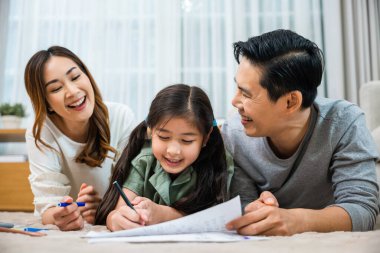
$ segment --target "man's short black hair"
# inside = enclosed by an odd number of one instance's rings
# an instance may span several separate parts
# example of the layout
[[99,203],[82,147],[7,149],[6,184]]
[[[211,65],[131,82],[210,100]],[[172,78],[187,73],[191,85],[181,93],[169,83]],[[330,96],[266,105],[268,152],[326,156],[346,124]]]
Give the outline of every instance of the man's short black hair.
[[242,56],[248,59],[252,65],[261,68],[262,74],[260,85],[268,90],[269,98],[274,102],[287,93],[296,90],[300,91],[303,97],[302,106],[304,108],[310,107],[314,100],[317,94],[317,88],[321,82],[324,65],[322,52],[316,44],[292,31],[280,29],[250,38],[245,42],[240,41],[233,44],[235,58],[239,64],[239,57]]

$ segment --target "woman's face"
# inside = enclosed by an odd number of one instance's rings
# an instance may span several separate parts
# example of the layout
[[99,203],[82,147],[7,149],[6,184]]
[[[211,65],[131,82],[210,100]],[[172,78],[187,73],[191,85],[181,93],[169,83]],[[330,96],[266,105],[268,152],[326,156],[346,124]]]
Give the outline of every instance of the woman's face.
[[205,141],[204,137],[200,131],[186,120],[182,118],[172,118],[163,125],[160,125],[152,129],[152,150],[155,157],[160,163],[163,168],[167,173],[174,174],[179,174],[192,164],[198,157]]
[[53,111],[62,118],[62,120],[67,124],[74,123],[87,123],[93,112],[95,103],[94,92],[90,81],[87,75],[79,68],[75,62],[68,58],[57,56],[53,56],[45,63],[44,74],[43,72],[44,77],[47,100],[49,108],[49,111]]

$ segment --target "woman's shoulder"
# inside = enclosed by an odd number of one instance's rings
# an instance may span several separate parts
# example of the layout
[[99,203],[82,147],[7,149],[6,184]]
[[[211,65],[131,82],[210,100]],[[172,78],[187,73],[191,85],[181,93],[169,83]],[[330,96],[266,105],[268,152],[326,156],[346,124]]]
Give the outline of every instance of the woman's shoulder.
[[122,117],[128,116],[126,117],[130,118],[134,117],[134,114],[130,108],[130,107],[125,104],[113,102],[105,102],[106,105],[108,109],[110,118],[124,116]]
[[[46,117],[46,118],[42,125],[40,134],[40,138],[46,143],[50,145],[51,145],[57,141],[55,140],[59,139],[59,137],[63,136],[62,132],[60,131],[48,117]],[[27,127],[25,135],[27,141],[33,139],[33,142],[35,138],[33,134],[33,125],[31,125]]]
[[108,109],[109,113],[109,119],[111,131],[114,134],[120,131],[123,133],[126,128],[127,132],[131,132],[133,128],[134,128],[136,124],[134,114],[130,108],[127,105],[119,103],[109,102],[105,103]]

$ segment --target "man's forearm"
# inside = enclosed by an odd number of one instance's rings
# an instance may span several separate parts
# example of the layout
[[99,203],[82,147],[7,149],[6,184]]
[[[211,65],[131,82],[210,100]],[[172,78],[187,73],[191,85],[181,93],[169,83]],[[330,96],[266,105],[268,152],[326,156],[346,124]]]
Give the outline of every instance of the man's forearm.
[[292,213],[299,221],[296,229],[298,234],[299,233],[312,231],[317,232],[322,232],[345,231],[352,231],[352,224],[351,219],[349,215],[343,208],[335,206],[331,206],[320,210],[304,209],[288,209]]

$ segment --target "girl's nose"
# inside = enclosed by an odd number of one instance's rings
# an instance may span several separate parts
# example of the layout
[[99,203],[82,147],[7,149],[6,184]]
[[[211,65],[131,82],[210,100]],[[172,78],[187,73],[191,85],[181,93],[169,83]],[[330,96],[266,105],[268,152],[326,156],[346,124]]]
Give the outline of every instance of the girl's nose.
[[175,155],[179,155],[181,153],[181,149],[179,143],[175,142],[172,142],[168,144],[167,151],[168,154],[173,156]]

